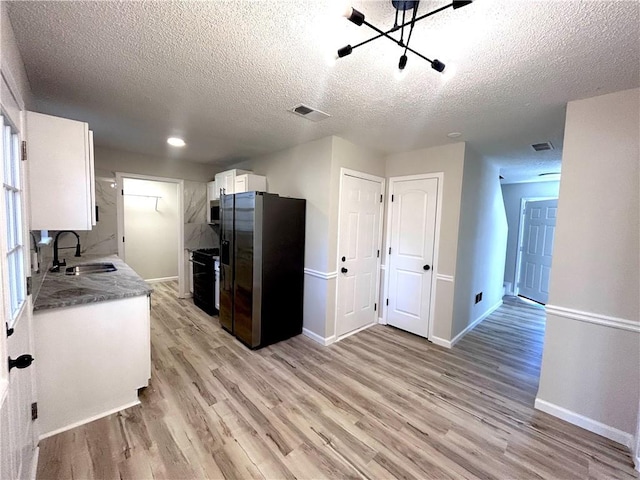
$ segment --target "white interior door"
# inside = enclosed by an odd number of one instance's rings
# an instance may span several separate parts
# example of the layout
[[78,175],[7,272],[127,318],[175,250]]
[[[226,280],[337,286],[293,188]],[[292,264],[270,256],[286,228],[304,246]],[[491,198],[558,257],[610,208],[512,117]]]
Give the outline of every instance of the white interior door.
[[31,304],[25,287],[28,268],[29,238],[26,208],[27,199],[25,193],[24,163],[20,159],[19,114],[12,117],[11,112],[19,112],[19,108],[7,104],[12,98],[8,88],[3,83],[2,114],[0,118],[0,153],[3,165],[0,171],[0,178],[3,192],[0,198],[0,244],[0,327],[0,398],[0,478],[30,478],[33,474],[37,433],[32,416],[32,404],[35,394],[34,370],[37,364],[29,366],[29,362],[20,362],[18,367],[8,368],[7,358],[16,360],[25,355],[35,356],[33,346]]
[[523,237],[521,249],[520,272],[518,288],[518,294],[545,305],[548,301],[549,285],[557,210],[557,199],[534,201],[525,202]]
[[389,249],[389,281],[387,323],[393,326],[424,337],[428,336],[429,317],[433,276],[433,264],[438,186],[438,178],[396,181],[391,186],[392,202],[390,224],[391,232]]
[[383,179],[367,176],[363,178],[343,173],[341,183],[339,220],[340,232],[338,244],[337,317],[336,332],[339,337],[377,322],[376,301],[378,288],[379,254],[381,239],[380,223],[381,213],[381,197],[383,193]]
[[[34,380],[33,376],[36,366],[35,361],[30,367],[22,369],[14,368],[8,374],[8,384],[5,397],[0,406],[0,478],[4,479],[17,478],[29,478],[33,467],[37,434],[32,416],[32,404],[34,400]],[[9,358],[18,359],[21,355],[29,354],[35,357],[33,346],[31,322],[33,316],[25,310],[19,317],[13,325],[13,333],[7,340],[7,353]],[[7,357],[2,358],[5,362]]]

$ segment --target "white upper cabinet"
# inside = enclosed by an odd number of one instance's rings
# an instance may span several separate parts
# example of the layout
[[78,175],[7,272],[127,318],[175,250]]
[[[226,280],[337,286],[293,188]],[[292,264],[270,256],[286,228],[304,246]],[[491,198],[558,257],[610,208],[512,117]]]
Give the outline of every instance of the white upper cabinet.
[[219,193],[217,188],[216,187],[216,181],[212,181],[207,183],[207,202],[214,200],[219,198]]
[[95,191],[93,145],[93,136],[86,123],[27,111],[27,162],[28,170],[31,218],[30,230],[90,230],[95,223]]
[[211,201],[215,200],[219,198],[219,193],[216,187],[216,181],[212,181],[207,183],[207,201],[206,206],[207,204],[206,213],[207,223],[211,223]]
[[266,191],[266,177],[264,176],[252,174],[247,174],[237,175],[235,178],[234,193],[239,193],[253,191]]
[[251,173],[249,171],[237,169],[233,169],[227,171],[221,172],[215,175],[215,180],[217,192],[217,198],[219,198],[220,191],[226,194],[231,194],[235,193],[235,182],[236,176],[244,174]]

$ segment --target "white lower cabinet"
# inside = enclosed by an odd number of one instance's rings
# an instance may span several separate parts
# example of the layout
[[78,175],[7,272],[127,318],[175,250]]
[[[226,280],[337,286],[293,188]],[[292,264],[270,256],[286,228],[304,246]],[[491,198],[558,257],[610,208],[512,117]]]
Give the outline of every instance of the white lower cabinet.
[[144,295],[134,297],[33,312],[36,366],[40,438],[44,438],[129,407],[138,404],[138,389],[147,386],[151,375],[150,336],[150,298]]

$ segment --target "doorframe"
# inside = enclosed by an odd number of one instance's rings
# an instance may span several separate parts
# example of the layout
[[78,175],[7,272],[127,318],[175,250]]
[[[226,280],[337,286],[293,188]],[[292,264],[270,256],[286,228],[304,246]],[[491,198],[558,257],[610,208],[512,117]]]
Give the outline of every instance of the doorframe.
[[517,297],[519,294],[519,288],[521,268],[522,247],[524,236],[525,211],[527,202],[543,201],[548,200],[558,200],[559,197],[548,196],[546,197],[521,197],[518,233],[518,243],[516,249],[516,258],[515,273],[513,289],[513,295]]
[[[16,127],[20,144],[28,140],[27,131],[26,106],[19,87],[10,69],[3,63],[0,67],[0,86],[7,95],[0,96],[0,112]],[[20,160],[20,182],[22,209],[22,220],[21,224],[22,234],[24,274],[28,278],[32,278],[30,225],[31,221],[31,209],[29,183],[29,166],[28,162]],[[13,327],[18,327],[17,320],[21,318],[22,328],[29,328],[28,342],[29,346],[29,352],[34,353],[33,295],[25,293],[25,300],[16,317],[16,323]],[[18,473],[25,478],[35,478],[39,456],[39,423],[37,419],[33,421],[31,436],[33,453],[29,465],[20,464]],[[9,393],[11,386],[9,369],[0,371],[0,409],[8,407]],[[6,259],[1,259],[2,267],[0,273],[0,317],[4,317],[6,302],[9,302],[5,265]],[[31,398],[27,401],[37,403],[38,397],[36,378],[37,363],[30,367]],[[0,353],[5,360],[8,356],[8,337],[3,335],[0,339]],[[2,225],[5,225],[5,211],[4,198],[0,202],[0,218]],[[5,235],[1,235],[0,242],[5,246]]]
[[117,231],[118,255],[124,262],[124,244],[122,240],[124,233],[124,222],[123,179],[127,178],[178,184],[178,189],[177,207],[178,209],[178,250],[177,254],[178,270],[178,294],[179,298],[186,298],[188,291],[186,279],[186,274],[184,248],[184,180],[172,178],[122,172],[116,172],[116,183],[121,192],[117,197]]
[[[340,183],[337,216],[336,268],[340,263],[340,255],[341,225],[340,216],[343,199],[343,179],[348,176],[381,183],[381,193],[384,199],[386,192],[386,180],[385,178],[362,172],[341,167],[340,172]],[[374,311],[374,315],[372,323],[342,335],[338,337],[338,321],[339,287],[340,277],[338,274],[336,278],[334,313],[334,329],[336,342],[372,326],[378,323],[378,319],[379,311]],[[378,304],[380,288],[381,278],[380,274],[382,258],[382,247],[384,216],[383,202],[380,202],[380,218],[378,236],[378,243],[381,253],[376,263],[376,293],[374,302]]]
[[[388,252],[388,248],[391,242],[392,210],[392,197],[395,184],[404,181],[434,179],[438,180],[436,200],[436,212],[434,234],[433,259],[432,270],[432,279],[429,312],[429,316],[427,328],[427,339],[430,340],[433,334],[433,324],[435,312],[438,274],[439,249],[441,225],[443,197],[444,172],[435,172],[431,173],[393,177],[389,178],[389,186],[387,198],[386,225],[386,239],[384,255],[385,260],[384,271],[384,299],[388,299],[389,280],[391,268],[390,258]],[[387,306],[385,301],[383,307],[382,324],[387,324]]]

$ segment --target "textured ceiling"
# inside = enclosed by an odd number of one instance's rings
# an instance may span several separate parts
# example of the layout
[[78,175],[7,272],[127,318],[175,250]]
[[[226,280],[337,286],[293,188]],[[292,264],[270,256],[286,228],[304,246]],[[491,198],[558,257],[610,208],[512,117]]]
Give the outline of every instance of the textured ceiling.
[[[332,64],[330,56],[338,47],[370,37],[371,32],[340,17],[345,1],[302,0],[282,2],[48,2],[10,2],[9,13],[39,111],[88,121],[95,132],[96,144],[153,155],[172,156],[192,161],[224,164],[334,134],[387,154],[448,143],[447,133],[456,131],[483,155],[498,162],[507,181],[518,181],[560,168],[565,106],[568,101],[635,87],[640,85],[639,3],[635,1],[547,1],[479,0],[455,12],[451,9],[418,23],[410,45],[427,56],[457,67],[455,75],[443,77],[410,53],[405,78],[396,78],[400,48],[381,38]],[[389,1],[352,1],[375,25],[391,27],[394,11]],[[321,123],[310,122],[286,111],[301,102],[333,115]],[[183,150],[168,150],[166,136],[183,135],[188,145]],[[534,153],[529,144],[551,140],[556,149],[550,152]],[[422,0],[420,13],[447,3]]]

